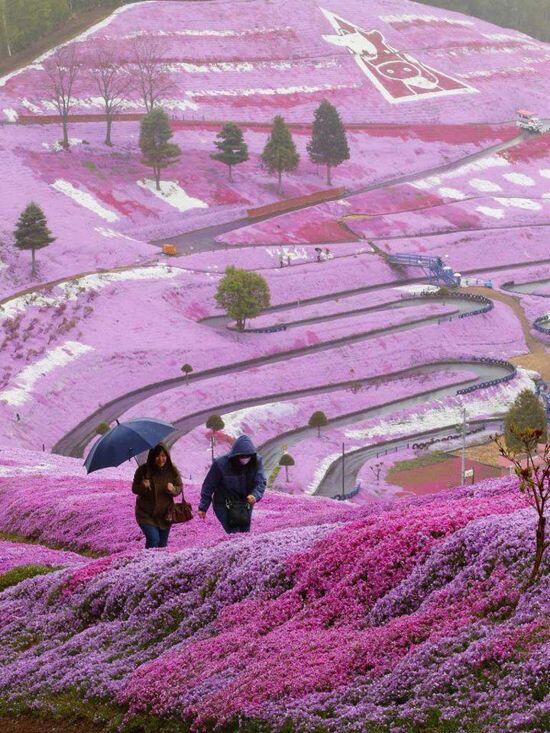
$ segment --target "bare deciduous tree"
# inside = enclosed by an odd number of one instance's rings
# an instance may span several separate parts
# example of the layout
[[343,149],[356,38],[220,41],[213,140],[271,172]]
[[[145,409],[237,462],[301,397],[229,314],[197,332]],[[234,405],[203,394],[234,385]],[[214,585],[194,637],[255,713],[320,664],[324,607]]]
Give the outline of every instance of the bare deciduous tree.
[[104,39],[95,40],[88,57],[88,75],[94,83],[103,102],[107,122],[105,144],[111,146],[111,130],[114,117],[121,108],[133,86],[133,75],[120,64],[115,47]]
[[68,126],[68,119],[70,110],[73,103],[73,93],[74,85],[81,71],[81,62],[75,44],[58,47],[54,52],[44,63],[44,69],[46,74],[48,89],[51,94],[52,100],[62,120],[63,134],[62,144],[64,148],[69,149]]
[[168,66],[162,59],[162,46],[158,39],[148,36],[138,36],[132,41],[131,68],[136,86],[142,97],[146,112],[150,112],[162,97],[174,87]]
[[500,437],[494,438],[500,454],[512,463],[519,482],[519,490],[525,494],[530,504],[535,508],[538,517],[536,535],[534,564],[527,584],[535,583],[540,574],[544,555],[550,543],[546,538],[546,506],[550,498],[550,443],[544,444],[541,453],[538,449],[539,441],[543,439],[543,430],[528,428],[523,430],[511,428],[518,443],[521,447],[520,452],[510,449]]

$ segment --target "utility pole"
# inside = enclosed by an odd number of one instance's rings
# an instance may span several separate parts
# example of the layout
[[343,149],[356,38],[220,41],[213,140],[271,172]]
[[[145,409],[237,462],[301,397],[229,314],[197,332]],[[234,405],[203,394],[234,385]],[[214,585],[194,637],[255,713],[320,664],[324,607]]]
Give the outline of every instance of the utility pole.
[[2,0],[2,4],[1,8],[2,12],[2,20],[3,28],[8,56],[11,57],[12,53],[10,44],[9,40],[7,24],[6,11],[6,0]]
[[466,448],[466,435],[467,417],[466,408],[462,406],[462,439],[461,462],[461,486],[464,486],[465,480],[465,464],[466,456],[465,452]]
[[342,499],[345,499],[345,445],[346,444],[342,443]]

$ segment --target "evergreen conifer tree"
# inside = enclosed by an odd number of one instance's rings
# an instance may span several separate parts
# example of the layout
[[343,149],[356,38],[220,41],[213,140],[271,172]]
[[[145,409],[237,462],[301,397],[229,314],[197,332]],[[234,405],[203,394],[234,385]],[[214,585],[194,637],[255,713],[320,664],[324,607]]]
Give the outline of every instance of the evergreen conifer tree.
[[326,100],[323,100],[315,112],[311,138],[307,146],[308,154],[312,163],[326,165],[327,169],[327,184],[332,186],[331,169],[350,158],[350,154],[345,129],[338,112],[335,107]]
[[228,175],[229,181],[233,181],[232,174],[232,167],[248,160],[248,148],[243,136],[242,130],[235,124],[230,122],[225,124],[221,131],[217,134],[217,138],[215,144],[219,152],[211,155],[211,158],[223,163],[228,166]]
[[283,172],[290,172],[296,169],[298,165],[300,157],[296,149],[291,133],[282,116],[276,116],[273,121],[272,130],[262,153],[262,163],[269,173],[277,173],[278,177],[278,193],[282,193],[281,181]]
[[16,246],[22,250],[26,250],[30,249],[32,252],[32,275],[36,275],[35,251],[42,248],[55,241],[47,225],[47,221],[43,211],[37,204],[31,202],[25,209],[20,216],[14,233]]
[[160,177],[162,169],[177,162],[181,154],[179,145],[169,142],[173,135],[170,125],[169,117],[162,108],[158,107],[145,114],[141,122],[139,143],[142,154],[142,162],[153,169],[156,186],[156,190],[160,191]]
[[545,410],[541,401],[537,395],[529,389],[526,389],[521,391],[508,411],[505,418],[505,430],[504,434],[506,445],[509,450],[518,452],[522,450],[522,442],[518,439],[517,434],[522,433],[529,429],[542,431],[540,443],[547,439],[547,422]]

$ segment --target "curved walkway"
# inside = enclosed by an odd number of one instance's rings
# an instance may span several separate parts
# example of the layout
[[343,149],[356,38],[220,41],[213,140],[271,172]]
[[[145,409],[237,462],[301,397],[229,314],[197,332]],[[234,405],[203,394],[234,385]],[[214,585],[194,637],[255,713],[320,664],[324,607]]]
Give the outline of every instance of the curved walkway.
[[[516,283],[512,281],[508,283],[503,283],[501,286],[501,290],[522,295],[531,295],[539,297],[550,298],[550,278],[547,279],[530,281],[521,283]],[[546,289],[549,292],[537,292],[542,289]]]
[[[344,478],[342,483],[342,456],[335,460],[330,466],[314,495],[332,497],[342,493],[342,485],[344,485],[346,491],[351,491],[357,484],[357,474],[366,461],[383,451],[395,451],[401,448],[406,448],[408,444],[418,438],[435,438],[444,437],[457,428],[455,424],[450,424],[439,429],[417,432],[404,437],[381,442],[377,444],[363,447],[345,454],[344,465]],[[469,421],[471,425],[479,425],[490,424],[497,428],[502,422],[502,418],[490,418]]]

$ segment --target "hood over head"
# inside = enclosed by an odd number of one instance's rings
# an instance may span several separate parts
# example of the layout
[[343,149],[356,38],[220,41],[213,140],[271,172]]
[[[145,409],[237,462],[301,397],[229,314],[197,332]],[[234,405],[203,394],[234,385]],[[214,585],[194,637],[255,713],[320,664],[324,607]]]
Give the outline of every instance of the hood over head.
[[245,435],[241,435],[235,442],[232,447],[229,453],[229,458],[234,458],[238,456],[247,455],[256,456],[257,452],[256,448],[253,442],[249,436]]

